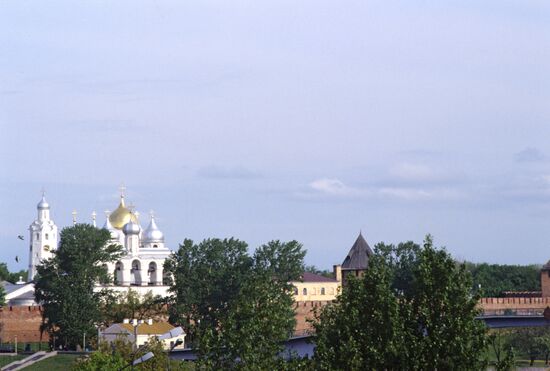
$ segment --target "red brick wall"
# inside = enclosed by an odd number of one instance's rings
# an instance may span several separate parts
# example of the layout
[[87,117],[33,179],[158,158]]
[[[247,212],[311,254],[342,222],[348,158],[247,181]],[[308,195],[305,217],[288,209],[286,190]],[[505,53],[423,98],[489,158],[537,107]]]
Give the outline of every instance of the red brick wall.
[[[19,343],[32,342],[40,342],[40,331],[39,331],[42,320],[42,308],[39,306],[17,306],[11,307],[7,306],[7,307],[0,308],[0,338],[3,343],[8,342],[13,342],[16,335]],[[42,341],[48,341],[49,338],[47,333],[43,333]]]
[[518,314],[542,314],[542,313],[546,307],[550,306],[550,297],[509,297],[507,298],[484,298],[480,299],[479,304],[482,310],[488,315],[495,314],[505,314],[506,309],[514,311]]
[[303,335],[312,330],[311,324],[306,321],[309,319],[313,319],[314,317],[315,310],[320,311],[322,307],[330,303],[330,301],[301,301],[295,303],[295,317],[296,321],[295,334],[296,336]]

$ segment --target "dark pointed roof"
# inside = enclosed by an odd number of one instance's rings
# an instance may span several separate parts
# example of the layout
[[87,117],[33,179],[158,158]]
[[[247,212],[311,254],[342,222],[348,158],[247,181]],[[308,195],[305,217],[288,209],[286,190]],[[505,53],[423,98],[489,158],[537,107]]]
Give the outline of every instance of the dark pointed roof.
[[374,254],[372,250],[360,232],[360,233],[345,259],[342,264],[342,269],[352,269],[356,270],[361,269],[366,269],[368,265],[368,261],[370,256]]

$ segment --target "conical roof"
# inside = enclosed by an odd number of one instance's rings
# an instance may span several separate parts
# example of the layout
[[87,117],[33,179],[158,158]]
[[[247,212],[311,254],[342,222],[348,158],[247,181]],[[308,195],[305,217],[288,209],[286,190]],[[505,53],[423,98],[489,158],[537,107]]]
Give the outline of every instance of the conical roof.
[[374,254],[372,250],[366,241],[361,232],[341,265],[342,269],[350,269],[355,270],[366,269],[368,265],[368,261],[370,256]]

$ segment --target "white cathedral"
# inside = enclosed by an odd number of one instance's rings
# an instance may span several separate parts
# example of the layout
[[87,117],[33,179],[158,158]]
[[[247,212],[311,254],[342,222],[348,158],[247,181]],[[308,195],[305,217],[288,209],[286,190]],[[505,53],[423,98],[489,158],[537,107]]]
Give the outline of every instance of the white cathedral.
[[[106,212],[106,220],[103,227],[111,233],[111,242],[119,244],[123,247],[124,254],[118,261],[104,264],[108,271],[113,276],[114,282],[108,287],[116,291],[126,291],[130,288],[138,292],[142,295],[150,291],[155,295],[167,296],[169,287],[163,284],[164,275],[163,270],[164,261],[173,253],[165,245],[163,232],[158,228],[153,214],[151,213],[149,225],[143,230],[139,221],[139,214],[130,210],[126,205],[124,194],[121,193],[119,206],[111,213]],[[43,260],[51,258],[58,245],[59,231],[50,214],[50,206],[43,193],[41,201],[37,204],[37,219],[29,226],[30,238],[30,244],[28,274],[28,284],[13,285],[12,290],[8,290],[6,298],[10,305],[31,305],[31,291],[34,295],[34,286],[32,282],[36,274],[36,268]],[[92,215],[92,224],[96,226],[95,211]],[[73,223],[76,223],[75,213],[73,213]],[[103,288],[99,284],[98,289]]]

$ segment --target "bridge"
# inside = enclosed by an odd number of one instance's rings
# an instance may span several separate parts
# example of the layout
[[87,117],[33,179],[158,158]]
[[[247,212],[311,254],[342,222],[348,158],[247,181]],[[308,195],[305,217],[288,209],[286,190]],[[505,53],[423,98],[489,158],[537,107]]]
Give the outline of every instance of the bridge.
[[483,315],[476,318],[483,321],[484,321],[487,326],[494,329],[503,328],[526,327],[541,327],[550,326],[550,319],[545,318],[542,314],[534,314],[532,315]]

